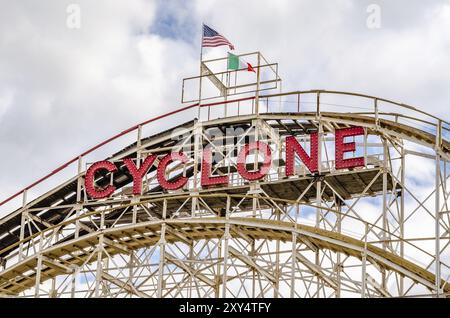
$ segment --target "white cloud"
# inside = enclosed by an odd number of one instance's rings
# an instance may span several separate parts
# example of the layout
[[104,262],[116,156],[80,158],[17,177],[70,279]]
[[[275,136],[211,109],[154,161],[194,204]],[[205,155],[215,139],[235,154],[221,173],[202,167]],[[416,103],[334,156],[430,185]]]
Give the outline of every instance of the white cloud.
[[150,27],[155,20],[156,2],[134,0],[125,2],[97,1],[79,1],[81,9],[81,29],[67,29],[66,24],[66,7],[70,1],[49,1],[38,4],[32,1],[3,3],[0,15],[0,108],[0,140],[2,151],[1,165],[10,167],[15,172],[1,176],[0,187],[3,197],[30,183],[87,148],[136,123],[179,106],[180,96],[180,77],[190,75],[193,56],[191,47],[186,42],[162,38],[156,34],[149,34]]

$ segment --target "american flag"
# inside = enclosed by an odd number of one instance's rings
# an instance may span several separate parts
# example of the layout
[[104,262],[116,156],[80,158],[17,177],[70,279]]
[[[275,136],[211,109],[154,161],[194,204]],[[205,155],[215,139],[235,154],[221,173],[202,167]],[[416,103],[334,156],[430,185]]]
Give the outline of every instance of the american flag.
[[223,36],[221,35],[216,31],[208,26],[204,24],[203,25],[203,34],[202,47],[216,47],[224,45],[228,45],[231,50],[234,50],[234,46]]

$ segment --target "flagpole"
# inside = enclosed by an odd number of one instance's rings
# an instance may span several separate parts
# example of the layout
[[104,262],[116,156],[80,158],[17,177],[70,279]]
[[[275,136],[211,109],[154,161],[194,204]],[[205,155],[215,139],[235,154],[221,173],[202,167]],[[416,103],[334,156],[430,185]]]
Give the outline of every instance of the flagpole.
[[199,99],[198,104],[199,102],[198,109],[198,114],[197,118],[200,120],[201,101],[201,96],[202,90],[201,92],[202,84],[202,66],[203,52],[203,48],[204,30],[204,23],[202,23],[202,27],[201,34],[202,34],[201,39],[200,59],[200,68],[199,87]]
[[[194,129],[194,143],[193,147],[194,153],[194,173],[193,171],[194,177],[193,181],[194,183],[194,191],[198,191],[198,163],[201,161],[199,153],[201,145],[201,135],[197,134],[199,133],[197,122]],[[201,121],[200,114],[201,116],[201,96],[202,90],[201,92],[202,84],[202,67],[203,51],[204,25],[202,22],[202,29],[201,31],[202,35],[201,39],[200,60],[200,66],[199,89],[198,111],[197,120]],[[197,198],[193,196],[192,201],[192,214],[197,206]]]

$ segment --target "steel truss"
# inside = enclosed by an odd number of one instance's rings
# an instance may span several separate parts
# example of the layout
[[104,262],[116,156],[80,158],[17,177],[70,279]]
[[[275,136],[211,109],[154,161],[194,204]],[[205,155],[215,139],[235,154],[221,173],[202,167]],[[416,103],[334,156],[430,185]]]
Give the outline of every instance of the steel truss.
[[[447,123],[437,120],[433,131],[416,129],[401,123],[399,117],[412,118],[400,113],[380,113],[377,106],[381,99],[374,99],[375,111],[362,113],[326,112],[319,99],[325,92],[315,91],[317,110],[310,112],[300,112],[302,92],[259,97],[261,105],[285,96],[298,98],[298,112],[251,112],[237,116],[210,118],[187,123],[175,134],[168,131],[149,138],[142,138],[140,126],[137,142],[108,159],[118,165],[122,159],[132,156],[138,165],[145,156],[183,150],[191,160],[186,165],[172,164],[166,177],[188,176],[189,181],[183,190],[165,192],[158,186],[154,169],[144,178],[142,195],[134,196],[130,194],[130,179],[122,172],[104,174],[96,181],[101,184],[115,184],[118,189],[110,199],[92,200],[85,196],[83,158],[78,159],[79,174],[67,182],[28,203],[24,192],[24,205],[0,222],[3,240],[11,239],[1,250],[3,269],[0,273],[0,292],[2,296],[45,297],[415,297],[420,296],[445,297],[450,295],[450,231],[448,172]],[[248,140],[264,141],[270,145],[274,155],[284,153],[284,137],[294,134],[308,150],[310,132],[319,132],[319,174],[313,175],[298,161],[296,176],[286,178],[283,156],[278,157],[265,179],[250,183],[240,178],[236,168],[236,154]],[[335,170],[333,156],[334,130],[352,126],[364,126],[365,136],[355,140],[365,159],[365,166],[356,170]],[[201,189],[200,182],[201,149],[211,147],[214,153],[215,163],[212,174],[229,174],[230,185]],[[408,164],[411,157],[434,163],[434,181],[427,180],[429,193],[419,193],[417,168]],[[61,190],[75,185],[72,195],[58,196]],[[256,167],[261,159],[255,154],[247,164]],[[10,227],[9,222],[19,216],[21,223]],[[52,198],[52,204],[41,204],[48,198]],[[58,218],[47,218],[54,211]]]

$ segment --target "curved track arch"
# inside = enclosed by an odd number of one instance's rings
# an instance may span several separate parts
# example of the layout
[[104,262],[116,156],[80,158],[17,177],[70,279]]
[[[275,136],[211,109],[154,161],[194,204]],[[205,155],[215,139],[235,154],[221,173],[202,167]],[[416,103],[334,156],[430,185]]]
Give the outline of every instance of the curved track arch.
[[[47,264],[41,271],[42,282],[62,274],[67,274],[68,269],[88,263],[96,262],[95,258],[89,258],[90,252],[79,253],[75,258],[72,254],[98,244],[100,235],[107,239],[109,243],[105,245],[105,253],[110,256],[119,253],[129,254],[133,250],[155,246],[160,241],[163,225],[170,227],[173,232],[165,233],[166,243],[184,242],[191,240],[221,239],[225,234],[228,224],[230,236],[235,239],[242,239],[248,237],[254,240],[262,240],[292,242],[294,232],[297,236],[297,243],[308,241],[311,245],[321,249],[326,249],[361,259],[365,252],[370,261],[392,270],[406,277],[431,289],[434,287],[435,275],[417,265],[394,254],[346,235],[301,224],[294,225],[290,222],[285,222],[244,218],[195,218],[148,222],[108,229],[88,234],[77,240],[71,240],[43,250],[41,256]],[[1,283],[1,290],[8,294],[16,294],[34,286],[36,281],[36,275],[25,276],[25,273],[36,267],[39,260],[37,254],[24,260],[2,273],[1,280],[9,283]],[[320,277],[331,287],[335,287],[332,275],[328,276],[322,272]],[[61,259],[65,261],[53,263],[47,260]],[[445,285],[445,292],[450,292],[450,285]],[[214,275],[210,275],[209,281],[214,281]],[[21,279],[14,281],[20,272]],[[183,232],[182,236],[174,232]],[[264,272],[271,273],[263,267]]]

